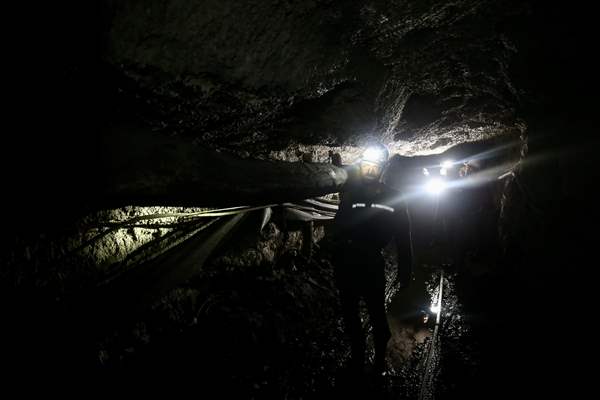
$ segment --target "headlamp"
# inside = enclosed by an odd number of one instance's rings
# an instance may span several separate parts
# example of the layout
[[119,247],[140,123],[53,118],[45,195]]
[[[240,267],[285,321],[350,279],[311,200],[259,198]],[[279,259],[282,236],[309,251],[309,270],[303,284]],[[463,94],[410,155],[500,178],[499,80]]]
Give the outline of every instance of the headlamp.
[[364,152],[362,156],[362,161],[364,161],[376,163],[381,163],[386,161],[386,155],[384,150],[380,148],[376,147],[368,147]]
[[448,170],[454,167],[454,161],[450,160],[444,160],[439,166],[439,173],[440,177],[435,177],[436,175],[432,175],[428,168],[423,168],[422,171],[427,180],[424,186],[426,192],[432,195],[439,195],[447,187],[446,178],[448,174]]
[[454,162],[450,160],[445,160],[445,161],[441,163],[439,173],[440,171],[440,175],[445,176],[447,176],[448,170],[452,168],[454,164]]

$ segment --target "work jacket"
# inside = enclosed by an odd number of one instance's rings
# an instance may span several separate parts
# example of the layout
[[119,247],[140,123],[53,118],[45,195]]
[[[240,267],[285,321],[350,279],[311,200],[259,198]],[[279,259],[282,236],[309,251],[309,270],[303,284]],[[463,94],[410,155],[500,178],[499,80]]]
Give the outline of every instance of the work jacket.
[[401,200],[401,193],[379,182],[367,182],[357,179],[347,185],[346,190],[340,194],[340,205],[334,221],[334,229],[338,250],[347,253],[354,254],[358,257],[366,256],[367,257],[380,256],[383,249],[392,242],[396,250],[400,275],[406,275],[407,269],[412,271],[412,251],[410,229],[410,220],[405,202]]

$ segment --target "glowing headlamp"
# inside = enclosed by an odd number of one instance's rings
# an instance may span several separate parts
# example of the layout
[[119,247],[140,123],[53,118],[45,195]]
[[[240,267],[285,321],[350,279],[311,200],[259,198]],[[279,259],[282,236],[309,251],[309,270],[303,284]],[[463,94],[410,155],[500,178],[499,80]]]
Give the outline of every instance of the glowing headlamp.
[[362,161],[370,162],[375,163],[381,163],[386,161],[386,155],[384,150],[380,148],[376,147],[368,147],[364,152],[362,156]]
[[450,160],[445,160],[440,166],[440,175],[445,176],[447,175],[447,171],[453,167],[454,163],[454,162]]

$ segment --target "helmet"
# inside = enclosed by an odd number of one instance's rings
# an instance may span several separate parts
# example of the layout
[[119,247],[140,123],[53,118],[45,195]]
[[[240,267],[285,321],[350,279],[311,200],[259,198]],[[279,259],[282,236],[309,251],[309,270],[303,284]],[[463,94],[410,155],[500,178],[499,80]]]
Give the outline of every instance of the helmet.
[[380,178],[389,156],[389,152],[386,146],[377,142],[369,145],[363,152],[360,162],[360,173],[363,178],[370,180],[377,180]]

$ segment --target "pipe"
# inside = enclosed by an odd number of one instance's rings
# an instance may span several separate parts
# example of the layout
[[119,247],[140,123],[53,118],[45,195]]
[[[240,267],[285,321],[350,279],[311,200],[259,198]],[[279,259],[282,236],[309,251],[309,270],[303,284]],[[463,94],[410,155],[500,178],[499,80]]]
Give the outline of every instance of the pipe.
[[[212,206],[222,207],[232,205],[247,204],[254,205],[298,200],[339,191],[347,179],[346,170],[330,164],[291,162],[278,162],[239,158],[229,154],[200,148],[182,139],[177,140],[130,127],[124,134],[115,132],[105,140],[106,156],[106,171],[112,179],[106,181],[102,191],[101,201],[103,206],[116,207],[127,205]],[[119,142],[118,148],[110,143]]]

